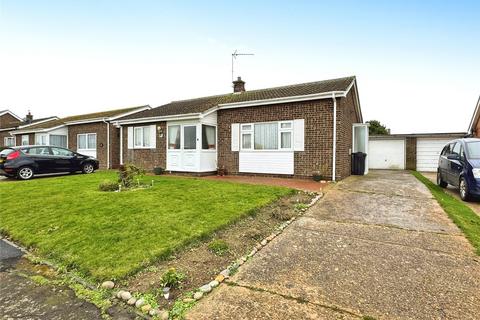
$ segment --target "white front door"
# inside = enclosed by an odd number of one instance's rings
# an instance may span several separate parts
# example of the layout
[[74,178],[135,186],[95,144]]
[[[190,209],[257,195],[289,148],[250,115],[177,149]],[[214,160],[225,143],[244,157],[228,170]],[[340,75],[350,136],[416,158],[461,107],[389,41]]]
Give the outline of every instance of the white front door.
[[194,124],[172,124],[167,126],[167,171],[178,171],[195,172],[199,170],[198,165],[199,161],[198,140],[198,125]]

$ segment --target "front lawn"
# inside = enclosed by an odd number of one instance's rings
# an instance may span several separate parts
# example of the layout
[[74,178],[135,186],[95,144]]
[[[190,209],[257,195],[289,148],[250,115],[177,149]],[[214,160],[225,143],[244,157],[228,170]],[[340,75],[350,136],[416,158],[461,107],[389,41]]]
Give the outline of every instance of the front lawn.
[[285,188],[231,183],[199,179],[162,176],[144,177],[145,182],[154,181],[154,188],[117,193],[98,191],[98,183],[105,179],[116,179],[116,172],[98,172],[90,175],[74,175],[34,179],[30,181],[12,181],[0,182],[1,207],[0,216],[0,231],[25,246],[34,248],[41,255],[98,280],[124,278],[156,260],[166,257],[174,251],[191,242],[202,238],[284,195],[290,194],[291,190]]
[[416,178],[426,185],[438,202],[455,224],[459,227],[476,250],[477,255],[480,255],[480,217],[469,207],[466,204],[447,193],[442,188],[431,182],[428,178],[424,177],[421,173],[414,171],[413,174]]

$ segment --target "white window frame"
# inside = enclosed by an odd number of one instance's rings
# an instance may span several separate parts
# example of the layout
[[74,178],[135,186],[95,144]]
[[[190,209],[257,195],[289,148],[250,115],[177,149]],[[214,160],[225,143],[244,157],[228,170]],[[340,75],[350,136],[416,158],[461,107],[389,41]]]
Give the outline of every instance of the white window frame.
[[[48,145],[49,143],[49,135],[47,134],[37,134],[35,137],[35,144],[37,145]],[[45,138],[45,143],[43,144],[42,142],[42,138]]]
[[[4,146],[7,147],[12,147],[16,145],[15,141],[15,137],[11,137],[11,136],[9,137],[4,137]],[[14,144],[10,144],[6,141],[9,141],[10,139],[13,143]]]
[[[21,146],[24,146],[29,145],[29,136],[27,133],[26,135],[22,135],[21,138]],[[26,142],[25,140],[26,137]],[[27,143],[24,143],[25,142]]]
[[[97,134],[95,133],[84,133],[80,134],[77,134],[77,150],[88,151],[96,151],[97,149]],[[86,148],[83,149],[79,148],[79,140],[80,136],[85,136],[86,142]],[[95,137],[95,147],[93,148],[89,148],[89,145],[88,140],[89,142],[88,136],[91,136],[89,135],[94,135]],[[67,143],[68,145],[68,142]]]
[[[294,150],[293,146],[294,126],[293,120],[286,121],[274,121],[262,122],[246,123],[240,124],[240,150],[243,151],[268,152],[288,151],[292,151]],[[254,149],[255,142],[254,124],[270,124],[276,122],[278,130],[277,135],[278,133],[278,140],[277,149]],[[291,132],[290,139],[290,148],[281,148],[281,132]],[[249,134],[251,135],[251,148],[243,148],[243,136]],[[290,128],[281,128],[282,124],[290,124]]]
[[[151,149],[153,145],[152,140],[156,138],[155,136],[151,137],[150,138],[150,143],[149,145],[145,145],[144,142],[144,133],[146,129],[149,133],[150,135],[150,126],[136,126],[138,127],[133,127],[133,148],[136,149]],[[136,144],[136,131],[139,130],[140,130],[140,145]]]

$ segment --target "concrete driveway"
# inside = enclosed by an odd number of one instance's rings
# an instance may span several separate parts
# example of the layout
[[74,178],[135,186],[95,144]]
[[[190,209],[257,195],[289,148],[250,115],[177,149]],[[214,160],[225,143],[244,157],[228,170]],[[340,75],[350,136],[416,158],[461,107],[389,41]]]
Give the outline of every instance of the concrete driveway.
[[218,289],[201,301],[188,315],[188,319],[359,319],[364,316],[370,316],[376,319],[477,319],[480,312],[480,259],[475,255],[471,246],[422,184],[407,172],[384,171],[374,172],[365,177],[351,177],[339,183],[303,217],[297,220],[280,236],[276,238],[251,260],[242,266],[237,273]]

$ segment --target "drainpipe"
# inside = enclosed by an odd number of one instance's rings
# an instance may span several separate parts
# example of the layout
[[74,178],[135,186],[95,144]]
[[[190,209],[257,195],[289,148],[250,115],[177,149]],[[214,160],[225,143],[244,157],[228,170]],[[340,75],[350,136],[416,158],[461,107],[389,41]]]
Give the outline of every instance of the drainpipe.
[[109,126],[109,122],[107,122],[104,118],[103,121],[107,126],[107,169],[110,169],[110,139]]
[[332,93],[333,105],[333,157],[332,162],[333,160],[332,169],[332,181],[336,181],[336,114],[337,104],[336,100],[335,93]]
[[120,124],[119,126],[120,130],[120,165],[123,165],[123,128]]

